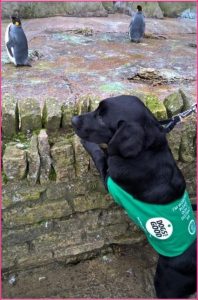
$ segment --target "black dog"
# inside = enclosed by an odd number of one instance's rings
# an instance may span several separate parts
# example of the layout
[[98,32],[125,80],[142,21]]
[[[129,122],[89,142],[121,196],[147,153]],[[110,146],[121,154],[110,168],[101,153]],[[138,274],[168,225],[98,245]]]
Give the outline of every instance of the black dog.
[[[194,218],[193,213],[189,216],[185,215],[185,211],[191,211],[190,205],[185,209],[184,199],[186,184],[183,176],[177,166],[167,143],[165,130],[160,123],[137,97],[131,96],[119,96],[101,101],[98,107],[95,111],[72,117],[72,124],[76,133],[82,140],[82,144],[91,156],[102,178],[107,189],[113,194],[110,184],[112,183],[115,188],[114,198],[119,204],[119,197],[126,194],[127,200],[120,203],[127,211],[129,215],[134,210],[129,207],[135,203],[141,206],[151,207],[151,210],[160,207],[164,212],[169,205],[172,211],[178,211],[183,209],[183,216],[188,225],[188,233],[181,245],[182,249],[179,254],[175,251],[177,247],[173,241],[167,254],[160,250],[161,245],[166,243],[171,240],[172,231],[170,231],[171,222],[166,224],[166,218],[156,219],[158,218],[149,219],[150,223],[146,222],[146,227],[140,223],[140,227],[142,227],[151,243],[157,241],[159,249],[159,258],[154,281],[156,292],[158,298],[186,298],[196,291],[196,250]],[[103,143],[108,144],[107,152],[103,151],[99,145]],[[179,226],[179,235],[181,239],[184,234],[184,230]],[[176,199],[183,199],[174,207]]]

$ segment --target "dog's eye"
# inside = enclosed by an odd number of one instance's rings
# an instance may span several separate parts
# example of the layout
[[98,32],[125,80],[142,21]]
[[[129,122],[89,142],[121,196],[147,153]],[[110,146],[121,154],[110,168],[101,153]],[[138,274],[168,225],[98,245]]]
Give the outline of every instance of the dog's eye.
[[103,126],[107,126],[106,125],[103,120],[103,118],[101,114],[101,111],[99,110],[97,110],[95,114],[95,116],[99,124]]

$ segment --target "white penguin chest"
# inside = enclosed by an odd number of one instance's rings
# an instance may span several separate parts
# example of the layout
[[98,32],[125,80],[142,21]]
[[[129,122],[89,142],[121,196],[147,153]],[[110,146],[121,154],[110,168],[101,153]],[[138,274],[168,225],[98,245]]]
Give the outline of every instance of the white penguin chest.
[[14,55],[14,49],[12,46],[11,49],[12,57],[7,47],[7,43],[9,42],[9,34],[10,26],[13,24],[11,23],[7,26],[5,34],[5,43],[8,56],[11,62],[15,64],[16,66],[16,61]]

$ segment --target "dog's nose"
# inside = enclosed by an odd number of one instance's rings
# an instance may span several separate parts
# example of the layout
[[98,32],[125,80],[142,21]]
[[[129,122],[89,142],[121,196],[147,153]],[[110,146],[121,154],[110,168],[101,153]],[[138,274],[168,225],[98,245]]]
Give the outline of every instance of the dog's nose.
[[77,128],[79,124],[79,117],[77,116],[73,116],[71,120],[72,124],[73,127]]

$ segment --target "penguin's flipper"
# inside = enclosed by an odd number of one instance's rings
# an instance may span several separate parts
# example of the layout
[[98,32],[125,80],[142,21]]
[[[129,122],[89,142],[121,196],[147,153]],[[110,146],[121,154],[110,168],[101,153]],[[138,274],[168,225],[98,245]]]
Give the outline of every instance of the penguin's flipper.
[[8,41],[6,44],[6,46],[11,57],[14,57],[14,55],[12,51],[14,44],[12,41]]

